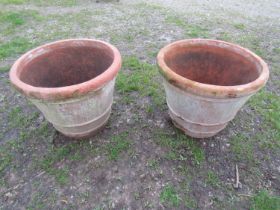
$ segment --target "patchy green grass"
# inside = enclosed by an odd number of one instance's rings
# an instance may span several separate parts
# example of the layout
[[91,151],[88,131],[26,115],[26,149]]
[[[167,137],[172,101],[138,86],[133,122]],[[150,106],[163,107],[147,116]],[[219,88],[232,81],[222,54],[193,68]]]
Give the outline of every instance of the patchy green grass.
[[131,56],[129,57],[125,57],[123,61],[123,69],[127,71],[120,72],[117,78],[116,87],[119,92],[123,94],[130,93],[136,91],[142,96],[150,96],[152,99],[154,104],[158,106],[163,105],[164,101],[164,97],[163,90],[161,84],[157,81],[158,71],[156,66],[147,63],[139,60],[136,56]]
[[4,36],[14,36],[17,32],[18,31],[22,32],[23,28],[19,26],[30,24],[33,21],[39,21],[43,20],[43,16],[39,15],[38,11],[32,10],[22,10],[20,11],[0,11],[0,19],[1,31],[0,33]]
[[65,6],[63,7],[68,6],[73,6],[77,5],[77,0],[47,0],[49,1],[43,0],[28,0],[28,1],[33,3],[39,6]]
[[107,146],[107,153],[109,157],[110,160],[116,160],[118,159],[120,154],[124,151],[127,151],[129,149],[131,142],[127,139],[128,135],[128,133],[126,132],[119,134],[112,137],[112,141]]
[[25,128],[29,126],[33,121],[34,119],[38,118],[39,114],[39,112],[35,112],[32,114],[27,115],[27,114],[23,112],[22,108],[18,106],[12,108],[8,115],[9,124],[9,128]]
[[256,137],[260,146],[264,148],[269,148],[271,149],[280,147],[280,97],[276,95],[273,93],[262,90],[251,99],[249,103],[249,106],[254,110],[260,115],[261,115],[263,119],[262,128],[263,129],[261,133],[259,133]]
[[54,168],[50,168],[50,170],[48,170],[48,172],[49,174],[54,176],[56,180],[59,184],[64,185],[68,183],[69,183],[69,170],[66,166],[65,168],[58,168],[60,169]]
[[71,145],[70,145],[59,148],[52,148],[50,152],[38,163],[37,162],[37,166],[45,171],[50,175],[54,176],[56,180],[59,184],[63,185],[68,183],[69,171],[67,167],[58,168],[54,165],[62,161],[66,158],[68,158],[71,153]]
[[279,210],[280,208],[280,197],[278,196],[271,196],[267,191],[263,190],[262,190],[251,199],[251,203],[250,210]]
[[27,1],[25,0],[0,0],[0,4],[16,4],[16,5],[25,3]]
[[42,201],[44,200],[43,194],[39,193],[34,193],[36,194],[32,195],[31,199],[27,207],[27,210],[33,210],[42,209],[46,208],[45,204],[46,203]]
[[221,40],[229,42],[234,42],[233,37],[227,32],[223,31],[219,33],[218,39]]
[[10,68],[10,66],[3,66],[5,67],[0,67],[0,73],[4,73],[9,72]]
[[197,209],[197,202],[192,198],[188,195],[185,195],[184,198],[184,203],[187,208],[193,209]]
[[237,38],[236,41],[239,45],[243,46],[250,49],[252,51],[261,57],[265,58],[267,53],[265,52],[264,47],[262,47],[260,40],[255,34],[250,34],[246,35],[242,35]]
[[10,139],[2,145],[1,144],[0,151],[0,175],[6,168],[11,167],[13,167],[14,155],[14,153],[17,153],[22,150],[22,146],[26,139],[35,134],[33,133],[37,131],[38,130],[30,131],[26,131],[26,127],[27,129],[34,121],[34,120],[38,118],[39,114],[37,111],[32,114],[27,115],[27,114],[23,112],[21,107],[17,106],[16,106],[9,111],[8,116],[8,122],[9,120],[8,127],[3,132],[3,136],[8,132],[14,129],[17,133],[18,131],[17,138],[13,139]]
[[34,4],[40,6],[75,6],[77,4],[77,0],[47,0],[49,1],[43,0],[0,0],[0,4],[17,4],[15,5],[24,4]]
[[166,22],[170,24],[174,24],[176,25],[185,31],[186,36],[187,36],[191,38],[206,38],[210,35],[208,35],[208,31],[207,29],[202,27],[198,25],[194,25],[187,23],[187,21],[181,19],[181,18],[174,16],[170,16],[170,15],[166,17]]
[[215,172],[213,171],[208,171],[206,181],[207,184],[213,187],[219,187],[220,183],[219,179]]
[[223,31],[224,32],[220,32],[219,37],[220,40],[224,40],[225,41],[234,43],[239,44],[239,45],[249,49],[253,52],[260,56],[265,58],[267,55],[267,53],[264,48],[261,44],[261,42],[258,36],[257,37],[254,33],[250,33],[246,34],[244,33],[237,37],[235,36],[233,36],[227,32]]
[[160,202],[169,206],[178,207],[180,204],[181,199],[174,186],[170,185],[168,185],[164,187],[160,194]]
[[234,136],[230,141],[232,145],[231,144],[231,149],[235,155],[236,161],[242,161],[242,160],[250,163],[254,162],[255,158],[254,159],[253,145],[249,138],[242,134],[238,134]]
[[2,43],[0,41],[0,60],[3,59],[7,58],[11,56],[15,56],[16,55],[24,52],[31,48],[33,45],[31,42],[24,38],[14,38],[14,39],[8,42]]
[[138,28],[138,26],[136,26],[136,27],[132,25],[133,26],[128,26],[127,30],[125,32],[123,31],[114,31],[110,33],[110,40],[113,44],[117,44],[120,42],[125,42],[131,44],[134,42],[137,37],[146,37],[149,35],[149,31],[145,28]]
[[156,133],[154,138],[155,138],[156,143],[160,145],[161,146],[169,148],[172,151],[168,152],[171,154],[167,154],[167,158],[173,158],[177,160],[184,160],[188,159],[184,155],[189,155],[194,163],[198,165],[204,161],[205,159],[205,155],[203,150],[196,141],[188,137],[179,131],[177,129],[175,135],[171,135],[167,133],[160,131]]
[[2,174],[6,168],[10,165],[12,161],[12,156],[8,149],[4,146],[1,146],[0,149],[0,176],[2,176]]
[[0,12],[0,22],[3,23],[8,23],[14,26],[16,26],[24,24],[25,22],[23,15],[23,13],[22,12],[18,13],[20,12]]
[[275,53],[280,54],[280,48],[274,48],[273,51]]
[[177,160],[178,158],[178,154],[174,151],[170,151],[166,153],[165,158],[169,160]]
[[269,123],[271,126],[273,128],[280,132],[280,97],[270,92],[268,92],[264,90],[260,92],[251,99],[249,105],[260,114],[265,118],[266,123]]
[[147,165],[148,167],[154,170],[158,169],[159,167],[159,161],[155,159],[150,159],[149,161],[148,159]]
[[243,30],[245,29],[245,25],[241,23],[237,23],[239,24],[234,24],[234,26],[236,29]]

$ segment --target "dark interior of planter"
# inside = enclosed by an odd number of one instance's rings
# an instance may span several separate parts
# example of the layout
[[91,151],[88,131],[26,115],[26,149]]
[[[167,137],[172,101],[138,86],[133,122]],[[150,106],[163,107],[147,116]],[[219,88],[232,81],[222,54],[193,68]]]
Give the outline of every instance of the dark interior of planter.
[[72,46],[60,48],[54,48],[49,52],[39,56],[34,59],[23,67],[23,70],[21,71],[20,78],[23,82],[36,87],[45,87],[50,88],[57,87],[61,87],[73,85],[85,82],[92,79],[101,74],[112,64],[113,60],[113,52],[107,47],[98,45],[97,47],[91,46]]
[[194,46],[190,47],[175,47],[168,51],[164,58],[166,63],[169,68],[178,74],[186,78],[200,83],[224,86],[232,86],[245,84],[254,81],[260,75],[260,71],[257,64],[245,57],[228,49],[225,49],[214,46]]

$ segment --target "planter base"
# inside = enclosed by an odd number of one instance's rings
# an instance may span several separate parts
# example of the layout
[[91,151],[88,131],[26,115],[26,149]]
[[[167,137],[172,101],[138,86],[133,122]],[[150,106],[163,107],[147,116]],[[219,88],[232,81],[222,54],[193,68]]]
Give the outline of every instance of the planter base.
[[98,131],[102,130],[108,121],[110,116],[111,110],[111,106],[101,117],[92,121],[79,125],[69,127],[65,127],[61,126],[53,125],[57,130],[66,136],[73,138],[82,138],[89,137],[95,135]]
[[207,138],[211,137],[215,135],[226,127],[227,123],[222,124],[218,125],[214,125],[209,126],[207,125],[203,125],[191,122],[186,120],[179,116],[173,111],[169,107],[169,114],[171,118],[174,125],[179,129],[183,131],[187,135],[196,138]]

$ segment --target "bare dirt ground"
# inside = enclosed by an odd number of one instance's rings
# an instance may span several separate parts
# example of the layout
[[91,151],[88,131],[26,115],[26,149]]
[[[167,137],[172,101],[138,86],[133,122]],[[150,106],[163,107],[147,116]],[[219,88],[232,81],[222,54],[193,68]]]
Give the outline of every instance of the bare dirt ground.
[[[0,209],[161,209],[276,209],[280,209],[280,68],[280,2],[276,0],[267,1],[215,0],[201,1],[159,0],[127,0],[115,1],[63,0],[58,1],[26,0],[0,0],[0,147]],[[123,56],[123,68],[118,76],[112,114],[109,122],[105,129],[97,135],[89,139],[73,140],[59,134],[34,106],[10,86],[8,72],[13,62],[23,53],[33,47],[56,40],[77,37],[95,38],[107,41],[117,46]],[[158,73],[155,61],[156,54],[161,47],[175,40],[197,37],[218,39],[234,42],[250,49],[265,59],[270,67],[271,75],[267,86],[246,104],[226,129],[213,138],[198,140],[187,137],[175,128],[170,121],[164,99],[164,93]],[[238,190],[234,188],[236,164],[238,166],[241,184]]]

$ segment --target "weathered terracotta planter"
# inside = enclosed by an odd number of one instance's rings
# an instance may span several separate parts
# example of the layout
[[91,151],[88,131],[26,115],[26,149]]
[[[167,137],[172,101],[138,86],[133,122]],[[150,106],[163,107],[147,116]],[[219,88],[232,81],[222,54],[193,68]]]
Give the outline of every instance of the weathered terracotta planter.
[[234,118],[238,111],[251,96],[267,83],[269,72],[267,64],[258,56],[248,50],[234,44],[216,40],[193,39],[174,42],[160,50],[157,58],[160,71],[164,78],[163,81],[166,93],[166,98],[170,115],[175,126],[183,130],[186,134],[196,138],[203,138],[213,136],[226,127],[227,123]]
[[113,94],[115,78],[121,66],[121,57],[119,51],[113,46],[107,43],[100,41],[88,39],[69,39],[55,42],[41,46],[28,52],[19,58],[12,67],[10,74],[10,79],[13,85],[24,95],[28,97],[42,112],[48,121],[52,123],[57,130],[66,135],[72,137],[84,137],[92,134],[105,125],[110,115],[113,98]]

